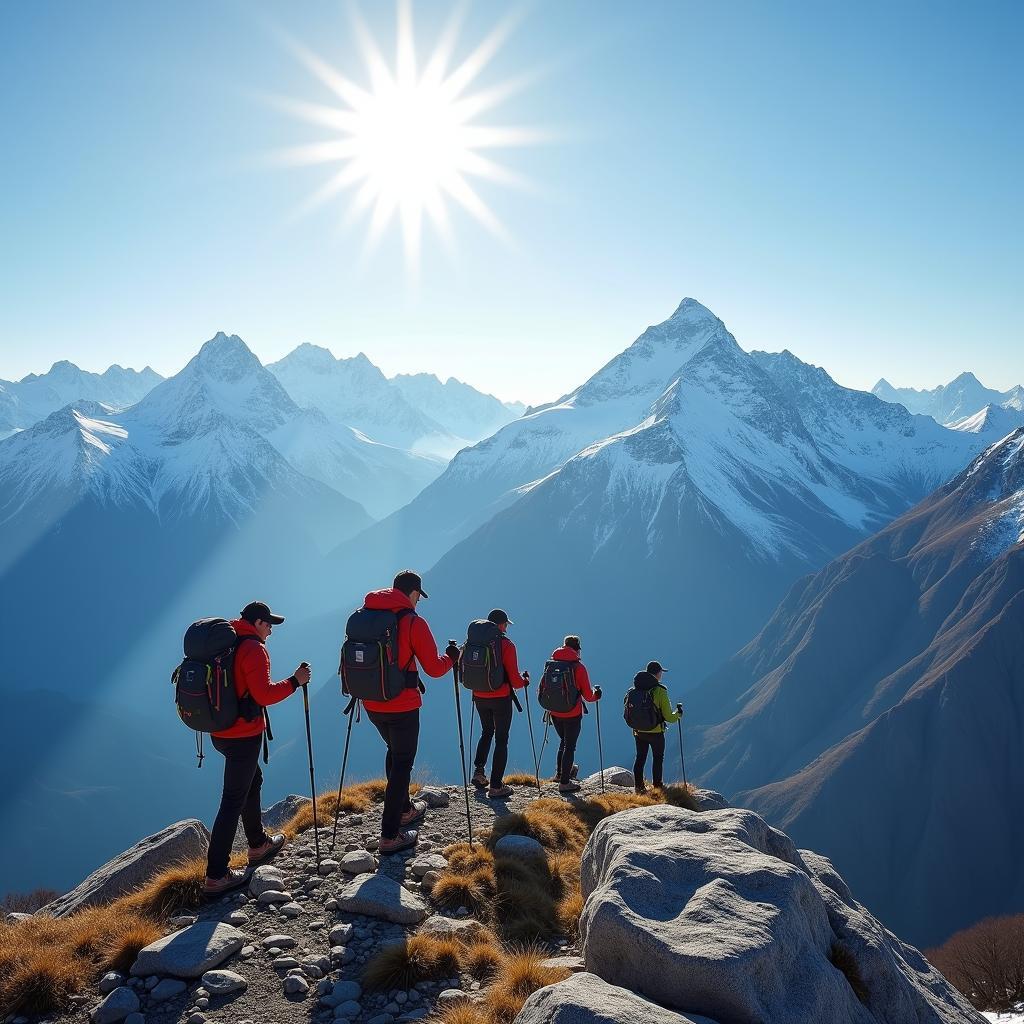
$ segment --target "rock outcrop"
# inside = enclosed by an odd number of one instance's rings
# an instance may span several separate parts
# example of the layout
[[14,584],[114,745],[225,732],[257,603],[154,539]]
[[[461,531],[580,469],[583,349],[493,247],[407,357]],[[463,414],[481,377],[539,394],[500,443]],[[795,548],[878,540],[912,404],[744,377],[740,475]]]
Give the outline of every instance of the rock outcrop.
[[138,888],[156,874],[176,862],[187,861],[206,854],[210,834],[202,823],[194,818],[178,822],[143,839],[96,870],[69,892],[42,908],[41,913],[61,918],[83,908],[107,903]]
[[652,1003],[626,989],[608,984],[594,974],[580,973],[564,981],[537,991],[526,1002],[516,1020],[516,1024],[716,1024],[707,1018],[682,1015]]
[[699,813],[667,805],[624,811],[601,822],[588,843],[582,860],[582,886],[586,901],[580,923],[582,950],[588,971],[678,1013],[704,1015],[721,1024],[769,1021],[773,1024],[904,1024],[980,1024],[982,1018],[921,955],[891,934],[857,902],[825,857],[798,852],[791,840],[751,811],[729,809]]

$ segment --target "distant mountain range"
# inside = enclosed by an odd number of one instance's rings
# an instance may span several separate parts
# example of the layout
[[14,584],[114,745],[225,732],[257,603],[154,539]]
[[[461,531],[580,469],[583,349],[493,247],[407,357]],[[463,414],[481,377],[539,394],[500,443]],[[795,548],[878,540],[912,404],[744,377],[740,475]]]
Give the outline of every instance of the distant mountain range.
[[910,411],[931,416],[938,422],[952,427],[977,433],[992,441],[997,440],[1016,427],[1024,424],[1024,387],[1018,385],[1003,393],[986,387],[971,372],[965,372],[949,383],[930,390],[918,390],[911,388],[896,388],[883,378],[872,388],[872,393],[885,401],[901,404]]
[[522,405],[507,405],[452,378],[445,384],[430,374],[402,375],[390,380],[362,353],[347,359],[338,359],[327,349],[304,343],[279,362],[267,366],[299,404],[319,409],[333,422],[345,424],[378,441],[415,452],[450,458],[456,451],[483,438],[524,411]]
[[692,756],[693,770],[703,782],[715,786],[832,858],[870,906],[884,907],[891,924],[920,944],[933,944],[984,916],[1024,910],[1024,835],[1016,823],[1024,789],[1024,434],[1020,428],[981,454],[968,468],[882,531],[794,587],[756,639],[709,678],[689,701],[691,720],[708,723]]
[[532,410],[486,440],[457,454],[442,475],[405,507],[341,546],[330,569],[368,587],[382,578],[382,568],[400,564],[431,565],[437,608],[459,624],[500,602],[519,612],[518,633],[536,664],[565,632],[586,633],[589,648],[612,678],[628,679],[645,651],[657,648],[692,685],[756,633],[790,584],[893,519],[961,468],[982,446],[982,440],[837,384],[823,371],[786,354],[745,353],[719,319],[694,299],[685,299],[667,321],[650,329],[585,383],[556,402]]
[[102,403],[118,411],[134,404],[164,379],[147,365],[141,372],[113,365],[101,375],[84,371],[66,360],[54,363],[45,375],[30,374],[18,382],[0,380],[0,440],[17,430],[28,428],[69,403],[85,400]]

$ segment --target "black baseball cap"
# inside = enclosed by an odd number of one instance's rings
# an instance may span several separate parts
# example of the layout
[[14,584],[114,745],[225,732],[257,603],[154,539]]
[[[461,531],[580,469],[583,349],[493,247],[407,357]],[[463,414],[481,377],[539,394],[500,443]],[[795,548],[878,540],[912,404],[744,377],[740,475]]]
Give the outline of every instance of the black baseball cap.
[[647,666],[646,671],[653,674],[655,673],[667,671],[658,661],[650,661]]
[[393,583],[394,588],[400,590],[404,593],[409,594],[414,590],[419,591],[422,598],[427,599],[429,595],[423,590],[422,581],[420,575],[413,571],[409,570],[404,570],[396,574]]
[[514,624],[512,620],[510,620],[506,612],[502,609],[493,609],[488,616],[488,620],[493,623],[498,625],[507,624]]
[[265,602],[259,601],[255,601],[247,604],[241,613],[240,617],[254,625],[257,620],[262,620],[273,625],[277,625],[281,624],[285,621],[284,617],[273,613]]

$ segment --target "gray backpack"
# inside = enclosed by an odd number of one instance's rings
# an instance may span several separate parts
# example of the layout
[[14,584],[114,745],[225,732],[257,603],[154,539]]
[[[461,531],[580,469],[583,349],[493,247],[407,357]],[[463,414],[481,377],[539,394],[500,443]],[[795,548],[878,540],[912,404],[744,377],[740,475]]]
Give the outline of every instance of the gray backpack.
[[460,672],[462,684],[470,690],[478,692],[494,692],[506,684],[502,655],[502,632],[496,623],[486,620],[475,620],[469,624],[467,638],[460,652]]

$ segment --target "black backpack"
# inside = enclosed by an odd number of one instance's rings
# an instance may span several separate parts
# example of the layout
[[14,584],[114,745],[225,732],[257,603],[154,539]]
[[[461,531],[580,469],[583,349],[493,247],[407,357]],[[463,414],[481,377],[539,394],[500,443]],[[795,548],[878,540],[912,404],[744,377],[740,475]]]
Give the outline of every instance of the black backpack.
[[550,660],[546,664],[538,689],[538,702],[545,710],[563,713],[573,710],[580,699],[580,694],[575,681],[575,661]]
[[172,673],[171,680],[175,688],[175,701],[178,714],[185,725],[199,733],[213,733],[228,729],[240,718],[250,721],[262,716],[263,708],[249,695],[239,698],[235,687],[234,672],[235,655],[240,645],[247,640],[259,641],[256,637],[245,636],[239,637],[231,623],[221,617],[197,620],[186,630],[183,641],[184,659]]
[[623,716],[627,725],[632,729],[639,731],[651,731],[663,722],[663,716],[653,700],[653,689],[643,689],[633,686],[628,689],[624,697]]
[[468,625],[467,639],[461,650],[459,664],[462,684],[469,689],[475,691],[492,692],[497,690],[505,684],[505,674],[502,655],[502,633],[499,626],[489,620],[475,620]]
[[411,609],[403,609],[398,612],[363,608],[351,613],[346,626],[346,637],[341,649],[339,670],[343,694],[362,700],[385,701],[392,700],[408,688],[415,688],[418,684],[418,673],[409,670],[413,658],[403,667],[398,660],[398,625],[401,618],[415,613]]

